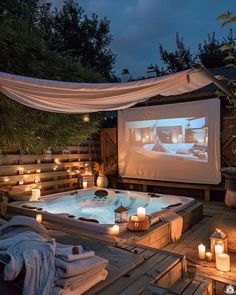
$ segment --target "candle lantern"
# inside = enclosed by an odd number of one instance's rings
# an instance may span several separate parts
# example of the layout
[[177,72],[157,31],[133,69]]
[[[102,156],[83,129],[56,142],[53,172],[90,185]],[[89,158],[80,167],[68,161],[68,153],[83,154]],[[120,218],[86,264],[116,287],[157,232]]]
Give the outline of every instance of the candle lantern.
[[119,207],[114,210],[115,214],[115,223],[120,223],[127,222],[128,220],[128,211],[124,206],[123,208],[122,203],[120,207]]
[[228,253],[228,240],[227,235],[220,230],[221,229],[216,229],[216,230],[212,235],[210,238],[211,252],[212,253],[214,258],[215,258],[215,246],[217,245],[221,245],[223,249],[223,253]]

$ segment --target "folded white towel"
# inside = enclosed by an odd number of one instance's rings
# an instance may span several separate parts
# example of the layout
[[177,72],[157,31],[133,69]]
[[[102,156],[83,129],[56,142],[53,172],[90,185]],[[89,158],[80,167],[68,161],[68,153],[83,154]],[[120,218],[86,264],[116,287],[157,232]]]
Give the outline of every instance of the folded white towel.
[[100,273],[104,270],[104,266],[101,266],[94,269],[92,269],[84,273],[72,277],[64,278],[59,278],[59,279],[55,281],[55,285],[60,287],[64,289],[69,288],[73,289],[78,288],[78,282],[80,285],[81,280],[90,279]]
[[81,281],[80,285],[75,289],[66,288],[68,289],[63,289],[59,287],[54,287],[51,295],[80,295],[84,293],[88,290],[94,286],[98,283],[106,279],[108,273],[106,270],[102,270],[100,273],[95,276],[86,279]]
[[58,258],[55,258],[56,272],[57,278],[64,278],[74,276],[88,271],[92,269],[95,269],[102,266],[103,266],[104,269],[107,265],[108,261],[102,258],[97,256],[92,257],[71,262],[67,262]]

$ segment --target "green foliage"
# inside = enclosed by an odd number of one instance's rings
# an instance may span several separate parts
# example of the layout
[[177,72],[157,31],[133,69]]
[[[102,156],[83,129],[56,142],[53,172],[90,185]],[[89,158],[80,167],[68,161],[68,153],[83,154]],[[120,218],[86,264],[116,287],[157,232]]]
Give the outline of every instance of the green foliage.
[[[24,0],[20,1],[14,0],[10,1],[4,0],[0,3],[0,71],[40,78],[58,80],[80,82],[104,82],[104,79],[97,73],[84,67],[80,63],[69,60],[54,51],[49,49],[47,43],[39,33],[37,24],[46,20],[41,18],[43,9],[48,9],[46,4],[36,0],[32,1]],[[22,105],[7,98],[1,94],[0,97],[0,139],[1,150],[8,147],[20,150],[24,150],[28,149],[32,152],[41,152],[49,146],[55,150],[66,147],[74,143],[83,141],[93,133],[97,131],[99,124],[103,117],[102,113],[91,114],[90,123],[83,123],[82,115],[74,115],[50,113],[32,109]]]
[[217,40],[214,32],[210,35],[208,35],[208,39],[203,42],[205,43],[199,43],[199,48],[198,57],[200,61],[206,68],[210,68],[221,67],[225,66],[227,62],[227,58],[228,54],[225,50],[230,48],[231,50],[235,51],[235,42],[232,30],[230,30],[230,35],[225,38],[221,41]]
[[115,60],[115,56],[111,51],[109,47],[112,40],[112,37],[110,33],[110,22],[106,17],[100,20],[96,14],[92,15],[91,19],[86,15],[81,7],[73,0],[65,0],[61,9],[59,10],[51,11],[49,6],[40,8],[42,16],[37,26],[39,31],[52,49],[74,62],[79,62],[83,65],[99,73],[108,80],[112,80],[115,78],[112,71]]
[[159,48],[161,59],[165,64],[166,66],[166,74],[178,72],[184,70],[192,68],[196,65],[196,57],[192,55],[189,49],[185,47],[184,43],[183,38],[180,37],[178,33],[176,35],[176,50],[172,52],[168,52],[166,49],[164,49],[163,45],[160,45]]
[[[232,39],[232,42],[225,44],[221,47],[221,49],[224,53],[226,55],[224,60],[226,64],[225,67],[230,68],[232,68],[236,70],[236,54],[235,43],[235,39]],[[223,78],[227,83],[230,87],[234,89],[232,92],[231,96],[229,96],[221,92],[218,95],[227,99],[229,103],[229,108],[236,110],[236,93],[235,89],[236,85],[236,79],[232,80],[226,79],[228,78],[223,77]],[[223,27],[227,25],[232,24],[236,22],[236,16],[233,16],[232,13],[228,12],[223,14],[222,14],[216,19],[221,21],[223,20],[221,27]]]

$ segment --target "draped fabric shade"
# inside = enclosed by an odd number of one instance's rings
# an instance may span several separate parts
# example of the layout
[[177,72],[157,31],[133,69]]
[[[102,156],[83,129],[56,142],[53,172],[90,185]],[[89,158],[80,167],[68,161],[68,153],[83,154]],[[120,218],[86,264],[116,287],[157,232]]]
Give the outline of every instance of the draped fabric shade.
[[37,109],[50,112],[65,113],[84,113],[102,111],[115,110],[127,108],[132,106],[139,102],[144,101],[156,95],[169,96],[193,91],[212,83],[212,79],[201,68],[183,71],[178,73],[150,79],[125,83],[80,83],[53,81],[26,77],[0,72],[0,91],[10,98],[24,105]]

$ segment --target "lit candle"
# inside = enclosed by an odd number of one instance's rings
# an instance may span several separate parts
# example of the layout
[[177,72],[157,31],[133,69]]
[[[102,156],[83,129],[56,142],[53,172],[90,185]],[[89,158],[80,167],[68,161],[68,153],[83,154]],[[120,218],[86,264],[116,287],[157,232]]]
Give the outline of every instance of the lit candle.
[[202,244],[201,243],[198,247],[198,249],[199,259],[204,260],[205,259],[206,247]]
[[25,183],[23,182],[25,181],[22,180],[18,181],[19,186],[20,185],[23,185]]
[[112,234],[114,235],[118,235],[119,233],[119,225],[115,224],[114,224],[112,228]]
[[137,210],[137,214],[139,222],[140,221],[144,221],[145,219],[146,213],[146,209],[143,207],[138,207]]
[[226,271],[224,272],[230,271],[230,256],[227,254],[223,253],[219,253],[216,257],[216,268],[221,271]]
[[38,179],[37,177],[35,180],[35,183],[39,183],[40,181],[39,177]]
[[88,182],[87,181],[83,181],[83,187],[85,190],[88,186]]
[[42,223],[42,214],[36,214],[36,220],[38,223]]
[[211,262],[213,257],[211,252],[206,252],[206,260],[207,262]]
[[22,175],[24,170],[24,168],[23,167],[19,167],[18,171],[19,169],[19,174]]
[[36,169],[36,173],[41,173],[41,169]]
[[36,201],[40,198],[41,194],[41,190],[37,188],[38,189],[32,189],[32,195],[30,201]]
[[218,255],[223,253],[223,246],[221,245],[215,245],[215,257],[219,256]]
[[138,216],[134,215],[136,216],[131,216],[131,221],[137,222],[138,220]]

